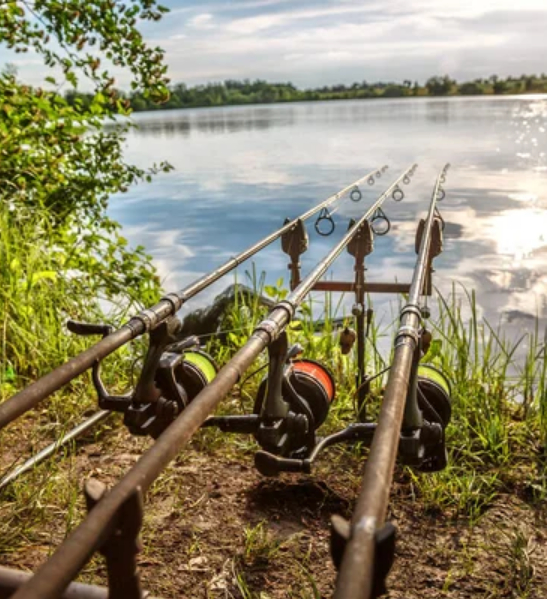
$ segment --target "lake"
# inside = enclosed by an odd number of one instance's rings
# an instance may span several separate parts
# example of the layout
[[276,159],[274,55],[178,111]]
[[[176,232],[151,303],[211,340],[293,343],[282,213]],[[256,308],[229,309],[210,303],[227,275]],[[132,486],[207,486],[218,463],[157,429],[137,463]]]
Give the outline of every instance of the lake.
[[[389,235],[376,238],[374,252],[367,259],[369,281],[409,281],[415,260],[414,239],[418,219],[425,215],[436,175],[446,162],[452,163],[445,186],[446,198],[439,207],[446,222],[444,252],[436,261],[435,286],[447,293],[455,282],[460,297],[464,288],[476,290],[480,315],[515,331],[531,327],[537,314],[544,324],[547,314],[547,96],[498,97],[372,100],[266,105],[136,113],[134,119],[140,127],[128,136],[126,159],[142,166],[167,159],[176,169],[111,200],[109,214],[123,224],[124,234],[132,244],[143,244],[154,259],[167,291],[180,289],[279,227],[285,218],[298,215],[372,169],[387,163],[389,168],[373,187],[362,186],[363,198],[358,204],[345,199],[337,204],[335,233],[323,238],[314,233],[314,218],[309,220],[310,249],[301,259],[305,275],[345,232],[349,217],[358,217],[403,169],[415,162],[420,164],[402,202],[387,201],[384,207],[393,224]],[[276,241],[253,259],[257,271],[266,270],[268,284],[282,277],[288,282],[287,259]],[[209,302],[234,279],[229,275],[186,305],[188,311]],[[329,279],[352,279],[351,257],[342,255],[329,271]],[[380,317],[391,319],[394,305],[385,296],[374,300]],[[249,263],[238,268],[238,280],[245,282]],[[347,311],[353,299],[346,297],[341,307]]]

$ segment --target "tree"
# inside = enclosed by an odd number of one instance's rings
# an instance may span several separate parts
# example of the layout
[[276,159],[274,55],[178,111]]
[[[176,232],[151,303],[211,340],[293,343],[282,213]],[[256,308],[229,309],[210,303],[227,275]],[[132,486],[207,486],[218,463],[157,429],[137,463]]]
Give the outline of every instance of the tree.
[[385,97],[400,97],[404,95],[403,89],[401,86],[394,84],[389,84],[384,90],[382,95]]
[[476,82],[465,82],[459,86],[459,93],[463,95],[478,95],[483,94],[484,91],[480,83],[475,81]]
[[535,80],[534,76],[526,76],[525,79],[525,90],[528,92],[533,91],[534,87]]
[[[52,226],[47,229],[47,238],[35,240],[45,247],[66,248],[63,271],[72,273],[73,288],[81,294],[148,303],[159,294],[159,283],[150,260],[141,248],[129,250],[118,225],[105,215],[111,193],[124,192],[134,183],[149,180],[155,174],[171,167],[163,163],[142,170],[124,161],[122,151],[124,136],[131,124],[114,120],[115,115],[129,115],[129,102],[115,89],[115,80],[103,62],[128,70],[132,77],[131,87],[148,100],[165,101],[169,97],[162,49],[147,47],[137,27],[139,21],[159,20],[166,9],[152,0],[130,0],[124,4],[108,0],[35,0],[3,3],[0,12],[0,43],[20,54],[32,49],[43,59],[46,66],[61,72],[61,78],[46,77],[47,83],[56,87],[55,91],[33,88],[18,81],[13,71],[5,70],[0,77],[0,200],[4,208],[9,207],[14,226],[20,221],[28,221],[36,211],[46,215]],[[83,97],[75,92],[81,79],[86,79],[93,92]],[[70,88],[65,99],[58,93],[66,85]]]
[[493,83],[493,88],[494,94],[502,94],[506,92],[508,88],[508,85],[506,81],[496,78],[496,79]]
[[437,95],[442,96],[447,95],[451,92],[454,85],[455,85],[455,81],[453,81],[446,75],[443,77],[433,77],[429,79],[426,83],[426,87],[430,95]]

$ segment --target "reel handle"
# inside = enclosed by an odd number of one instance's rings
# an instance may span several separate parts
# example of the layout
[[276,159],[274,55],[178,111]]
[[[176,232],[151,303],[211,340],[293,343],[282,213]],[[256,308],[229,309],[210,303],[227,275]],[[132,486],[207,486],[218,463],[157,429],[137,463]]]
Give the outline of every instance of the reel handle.
[[286,363],[288,363],[294,358],[299,355],[303,353],[303,348],[301,344],[297,343],[296,343],[289,348],[286,355]]
[[115,329],[110,325],[79,322],[71,319],[69,319],[66,324],[68,330],[73,333],[82,336],[101,335],[105,337],[111,334]]
[[260,473],[265,476],[271,477],[279,475],[282,472],[298,472],[311,473],[311,462],[307,459],[298,459],[282,458],[268,452],[260,450],[255,453],[255,466]]
[[[100,369],[100,360],[97,360],[92,367],[92,379],[98,398],[99,408],[114,411],[125,412],[130,403],[132,395],[132,392],[119,396],[110,394],[101,378]],[[72,320],[68,320],[66,324],[69,331],[75,334],[82,336],[101,335],[105,338],[115,330],[112,326],[104,324],[96,324],[80,322]]]

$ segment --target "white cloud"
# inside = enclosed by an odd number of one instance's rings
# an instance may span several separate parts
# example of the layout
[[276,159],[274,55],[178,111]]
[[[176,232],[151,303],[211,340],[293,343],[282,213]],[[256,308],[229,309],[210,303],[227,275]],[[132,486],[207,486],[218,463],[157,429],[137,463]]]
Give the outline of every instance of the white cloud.
[[339,6],[327,9],[301,10],[293,10],[282,13],[275,13],[268,15],[264,15],[235,19],[226,25],[226,30],[238,34],[253,34],[268,29],[282,25],[287,25],[296,21],[306,20],[312,22],[316,19],[327,17],[338,16],[361,13],[370,13],[376,9],[370,6],[363,6],[349,7]]
[[216,27],[213,23],[213,15],[209,13],[203,13],[197,15],[193,17],[187,22],[187,26],[194,29],[201,30],[199,31],[213,29]]
[[[358,21],[314,24],[312,19],[307,26],[290,27],[289,22],[308,16],[340,13],[344,6],[328,11],[301,11],[231,20],[205,35],[193,36],[175,45],[164,42],[172,69],[172,79],[198,82],[229,77],[237,78],[256,77],[291,79],[302,85],[302,77],[316,80],[304,83],[318,85],[344,79],[352,80],[398,78],[424,78],[423,73],[408,72],[408,63],[428,57],[437,67],[428,66],[427,76],[439,72],[451,72],[459,70],[463,62],[462,52],[480,52],[480,48],[503,48],[509,37],[504,31],[488,31],[479,36],[475,30],[465,30],[457,21],[445,22],[441,28],[435,19],[412,14],[403,15],[395,19],[362,19]],[[344,65],[355,73],[349,76],[338,72],[337,66]],[[183,64],[181,71],[176,67]],[[396,69],[400,75],[393,75]]]
[[[264,78],[270,80],[290,80],[302,87],[342,82],[409,79],[423,81],[431,75],[447,73],[459,79],[487,76],[495,72],[504,75],[543,71],[547,40],[544,33],[547,26],[547,3],[543,0],[498,0],[394,0],[387,1],[325,0],[314,2],[299,0],[256,0],[228,2],[211,0],[197,2],[169,0],[174,10],[157,24],[145,24],[145,34],[151,44],[164,46],[172,80],[193,84],[228,78]],[[21,68],[21,76],[28,72],[32,82],[43,75],[29,65]],[[115,73],[120,87],[128,84],[129,76],[118,69]]]
[[[294,0],[261,0],[249,1],[245,0],[240,2],[231,2],[227,5],[225,4],[220,7],[225,10],[236,11],[248,10],[258,8],[270,7],[285,4],[292,3]],[[190,5],[170,10],[169,16],[173,16],[179,14],[185,14],[197,11],[196,10],[196,5]],[[213,11],[219,8],[219,5],[213,2],[208,3],[200,3],[199,8],[203,10]]]
[[286,20],[286,15],[263,15],[265,16],[252,17],[234,20],[226,25],[226,31],[239,35],[245,35],[254,34],[281,24]]

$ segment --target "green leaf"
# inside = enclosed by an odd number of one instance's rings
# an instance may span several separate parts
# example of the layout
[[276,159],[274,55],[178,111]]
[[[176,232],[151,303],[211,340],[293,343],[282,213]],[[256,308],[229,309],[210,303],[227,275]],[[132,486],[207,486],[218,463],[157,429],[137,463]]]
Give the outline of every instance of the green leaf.
[[432,340],[428,351],[426,355],[421,359],[425,364],[426,362],[433,363],[436,359],[441,357],[442,343],[443,342],[439,339]]
[[50,280],[55,280],[57,277],[57,273],[54,271],[43,271],[41,272],[37,272],[32,274],[30,281],[32,286],[33,286],[40,281],[47,279]]
[[3,378],[5,382],[12,382],[15,380],[16,376],[15,370],[13,368],[9,363],[6,367]]
[[277,296],[277,290],[274,286],[270,286],[266,285],[264,288],[264,293],[268,296],[274,298],[278,297]]

